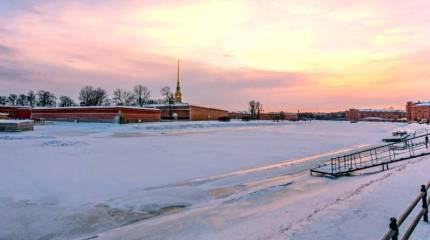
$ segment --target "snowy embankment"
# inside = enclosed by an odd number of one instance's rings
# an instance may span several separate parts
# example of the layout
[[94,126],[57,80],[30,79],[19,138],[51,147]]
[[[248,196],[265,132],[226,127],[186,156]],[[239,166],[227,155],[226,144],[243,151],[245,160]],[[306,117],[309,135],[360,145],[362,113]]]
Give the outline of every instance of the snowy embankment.
[[[118,228],[97,237],[111,239],[239,239],[256,239],[266,235],[272,238],[288,236],[293,238],[307,222],[307,213],[317,209],[330,210],[330,203],[372,178],[379,178],[380,174],[358,177],[339,181],[322,178],[310,178],[306,170],[320,163],[333,154],[375,144],[380,144],[380,140],[406,124],[382,123],[357,123],[316,121],[311,123],[233,122],[229,123],[205,122],[161,123],[129,125],[56,123],[48,126],[37,126],[33,133],[0,134],[0,210],[6,217],[0,218],[0,239],[58,239],[89,236],[111,229]],[[154,218],[152,217],[166,213],[176,213]],[[138,223],[125,227],[120,227],[134,222]]]

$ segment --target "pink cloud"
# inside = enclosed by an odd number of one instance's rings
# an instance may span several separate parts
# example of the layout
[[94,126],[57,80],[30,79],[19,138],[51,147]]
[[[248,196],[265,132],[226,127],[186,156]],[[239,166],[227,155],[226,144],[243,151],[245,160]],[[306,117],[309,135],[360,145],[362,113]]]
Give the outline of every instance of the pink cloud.
[[[327,2],[306,0],[294,3],[275,2],[271,4],[262,4],[258,1],[237,1],[237,15],[230,11],[218,19],[186,19],[192,12],[215,10],[201,2],[189,1],[128,1],[93,2],[89,1],[66,2],[32,1],[5,17],[0,16],[0,95],[12,92],[25,92],[30,89],[49,88],[57,93],[75,96],[82,85],[97,85],[111,90],[118,87],[129,88],[141,82],[149,86],[155,96],[163,85],[173,86],[176,75],[176,58],[181,58],[183,65],[181,75],[186,100],[198,104],[216,106],[236,110],[244,109],[248,100],[254,98],[263,102],[267,110],[335,110],[358,106],[368,107],[403,106],[405,101],[411,99],[427,99],[423,86],[428,86],[428,75],[425,68],[430,62],[429,49],[430,29],[426,26],[430,19],[426,11],[430,6],[429,1],[419,0],[406,2],[396,1],[343,1],[339,0]],[[216,7],[225,10],[231,7],[220,2]],[[207,26],[195,20],[202,20]]]

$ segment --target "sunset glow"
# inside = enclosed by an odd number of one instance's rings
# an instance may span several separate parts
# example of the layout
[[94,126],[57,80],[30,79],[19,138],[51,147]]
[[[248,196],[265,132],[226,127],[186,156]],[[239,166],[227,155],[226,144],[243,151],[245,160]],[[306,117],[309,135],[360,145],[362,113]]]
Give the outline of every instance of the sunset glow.
[[155,95],[159,95],[159,89],[166,85],[175,87],[176,59],[180,58],[183,66],[181,74],[183,93],[185,102],[221,107],[232,110],[243,110],[250,99],[259,99],[264,105],[266,110],[344,110],[351,107],[404,107],[407,100],[428,100],[430,85],[429,65],[430,61],[430,0],[397,1],[377,0],[342,0],[320,1],[315,0],[267,1],[172,1],[92,1],[88,0],[70,1],[50,1],[36,0],[14,1],[5,0],[0,3],[0,95],[44,88],[59,94],[66,94],[76,98],[80,88],[85,85],[101,86],[111,91],[116,87],[129,88],[138,83],[146,84]]

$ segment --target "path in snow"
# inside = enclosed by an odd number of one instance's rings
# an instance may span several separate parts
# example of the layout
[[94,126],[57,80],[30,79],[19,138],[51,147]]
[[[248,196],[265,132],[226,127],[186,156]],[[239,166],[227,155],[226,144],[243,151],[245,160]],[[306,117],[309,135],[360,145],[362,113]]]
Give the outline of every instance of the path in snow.
[[[419,185],[429,179],[428,171],[430,158],[418,158],[400,164],[391,170],[383,172],[377,171],[370,174],[334,179],[311,177],[304,173],[298,174],[270,177],[260,181],[243,182],[233,186],[235,190],[230,194],[222,195],[209,203],[175,214],[149,220],[106,232],[97,236],[99,240],[126,239],[134,240],[141,239],[175,239],[179,240],[186,239],[298,239],[377,239],[386,232],[389,217],[399,215],[418,192]],[[421,223],[418,230],[414,235],[415,239],[425,239],[429,236],[430,228],[429,224]]]

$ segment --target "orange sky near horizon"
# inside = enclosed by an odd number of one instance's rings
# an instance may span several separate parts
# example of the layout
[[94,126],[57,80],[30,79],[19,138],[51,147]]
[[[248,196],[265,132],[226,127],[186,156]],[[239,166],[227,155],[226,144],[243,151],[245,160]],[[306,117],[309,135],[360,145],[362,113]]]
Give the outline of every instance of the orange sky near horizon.
[[117,87],[131,89],[133,85],[141,83],[150,87],[153,97],[158,97],[160,88],[168,84],[173,88],[175,83],[176,59],[181,58],[181,72],[184,100],[191,103],[236,110],[244,110],[249,99],[256,99],[262,102],[266,111],[274,110],[331,111],[352,108],[386,108],[390,107],[403,108],[407,100],[428,100],[430,85],[430,27],[430,0],[401,1],[397,0],[331,0],[327,1],[307,0],[265,1],[122,1],[118,0],[98,1],[85,0],[71,1],[55,1],[33,0],[15,1],[7,0],[0,3],[0,95],[6,95],[12,92],[24,93],[31,89],[49,89],[58,95],[69,95],[76,99],[79,89],[85,85],[101,86],[110,92]]

